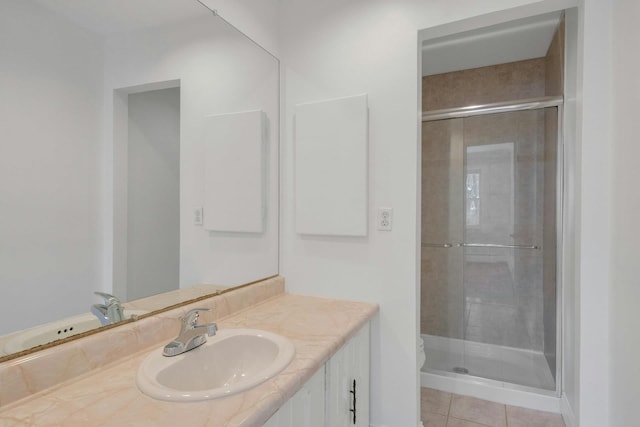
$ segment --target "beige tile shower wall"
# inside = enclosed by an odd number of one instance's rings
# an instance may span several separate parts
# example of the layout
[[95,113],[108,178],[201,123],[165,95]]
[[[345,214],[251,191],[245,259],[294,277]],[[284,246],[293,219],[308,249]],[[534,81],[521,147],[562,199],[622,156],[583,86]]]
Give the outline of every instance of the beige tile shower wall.
[[[462,238],[463,216],[462,204],[463,170],[462,119],[456,120],[429,122],[423,124],[422,175],[422,243],[435,245],[447,243],[460,242]],[[421,333],[456,338],[463,338],[464,315],[464,302],[462,268],[462,249],[424,246],[422,250],[421,269]]]
[[[526,112],[516,116],[496,115],[486,119],[456,120],[423,123],[422,192],[422,243],[462,242],[464,223],[464,205],[463,201],[464,151],[468,146],[515,142],[515,166],[513,211],[512,230],[468,229],[467,241],[493,241],[506,244],[540,244],[538,237],[542,230],[542,209],[539,203],[543,181],[541,166],[544,130],[541,115]],[[488,312],[495,318],[495,305],[466,304],[463,271],[464,257],[460,248],[447,249],[422,247],[421,302],[421,333],[457,338],[477,334],[473,340],[523,348],[542,349],[542,296],[539,253],[513,253],[509,265],[514,282],[520,284],[508,290],[514,295],[508,302],[500,298],[500,308],[504,309],[511,333],[500,334],[498,342],[486,333],[493,327],[487,324],[485,328],[469,329],[468,318],[474,315],[481,318]],[[429,110],[545,96],[545,57],[494,66],[424,77],[423,82],[423,109]],[[496,253],[494,259],[504,258],[511,254]],[[470,262],[474,263],[473,251],[468,250]],[[494,214],[508,210],[496,208]],[[484,224],[491,222],[491,218],[484,218]]]
[[563,95],[564,80],[563,78],[564,62],[564,32],[565,28],[564,17],[558,27],[550,45],[545,58],[545,96]]
[[[542,204],[544,144],[544,114],[540,111],[523,111],[518,112],[423,123],[422,178],[422,244],[435,244],[468,242],[525,245],[542,245]],[[542,351],[543,346],[543,324],[542,255],[540,251],[503,249],[447,248],[423,246],[421,265],[421,333]],[[492,147],[483,156],[483,162],[495,167],[482,172],[485,191],[481,205],[479,226],[465,227],[463,181],[465,164],[464,153],[468,147]],[[467,157],[467,167],[473,167],[472,159]]]
[[[465,242],[494,243],[510,245],[540,245],[542,228],[542,197],[543,179],[542,168],[544,136],[544,116],[541,111],[532,110],[472,117],[465,119],[464,126],[465,147],[492,147],[493,157],[484,163],[490,167],[482,172],[485,185],[484,193],[481,186],[480,218],[480,225],[466,228]],[[465,287],[469,316],[465,331],[465,338],[474,341],[538,351],[542,350],[543,327],[542,322],[542,257],[540,251],[506,249],[468,248],[465,253]],[[507,181],[507,188],[501,188],[499,182],[491,182],[489,171],[512,162],[512,177],[500,176],[493,181]],[[496,154],[506,150],[512,151],[514,160],[501,161]]]
[[442,109],[523,99],[545,96],[545,76],[546,62],[545,57],[527,60],[423,77],[422,100],[423,111]]

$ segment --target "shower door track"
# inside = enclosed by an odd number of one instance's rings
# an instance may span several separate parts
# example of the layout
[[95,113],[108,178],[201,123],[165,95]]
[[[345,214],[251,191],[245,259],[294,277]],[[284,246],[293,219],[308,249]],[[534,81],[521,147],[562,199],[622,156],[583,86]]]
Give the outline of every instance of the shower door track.
[[538,109],[563,105],[564,100],[562,96],[549,96],[545,97],[533,98],[522,100],[496,103],[455,108],[426,111],[422,115],[422,122],[426,122],[456,118],[461,118],[489,114]]

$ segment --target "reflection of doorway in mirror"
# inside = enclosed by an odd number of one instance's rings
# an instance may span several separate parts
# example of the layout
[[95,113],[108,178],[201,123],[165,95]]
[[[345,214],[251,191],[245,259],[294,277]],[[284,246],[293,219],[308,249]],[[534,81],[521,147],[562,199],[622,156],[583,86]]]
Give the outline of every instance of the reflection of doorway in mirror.
[[162,89],[128,94],[127,192],[126,227],[126,293],[121,296],[128,301],[178,289],[179,281],[180,210],[179,205],[180,170],[180,87]]

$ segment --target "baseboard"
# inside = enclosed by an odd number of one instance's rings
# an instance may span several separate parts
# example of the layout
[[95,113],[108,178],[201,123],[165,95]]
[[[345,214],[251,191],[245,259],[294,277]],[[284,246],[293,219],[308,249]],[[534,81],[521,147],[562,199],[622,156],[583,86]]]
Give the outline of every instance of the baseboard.
[[565,393],[562,393],[561,400],[561,413],[565,423],[566,427],[579,427],[575,416],[571,406]]

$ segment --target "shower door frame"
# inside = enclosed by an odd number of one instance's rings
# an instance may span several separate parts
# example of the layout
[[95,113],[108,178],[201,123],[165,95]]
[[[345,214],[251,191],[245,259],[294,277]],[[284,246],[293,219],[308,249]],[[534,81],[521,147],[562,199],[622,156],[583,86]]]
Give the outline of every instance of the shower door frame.
[[[513,102],[504,102],[457,108],[426,111],[422,113],[421,122],[444,120],[518,111],[543,109],[551,107],[557,107],[557,134],[556,197],[556,351],[555,390],[549,390],[534,388],[514,383],[509,383],[509,389],[513,389],[526,392],[533,392],[543,395],[551,395],[557,398],[561,398],[563,366],[562,341],[563,332],[562,311],[564,297],[563,278],[563,260],[564,208],[564,172],[565,168],[564,159],[563,123],[564,107],[564,96],[548,96],[521,100]],[[474,377],[474,380],[486,381],[488,384],[496,381],[485,377]],[[463,379],[466,375],[454,374],[457,379]],[[434,371],[435,376],[443,374]]]

